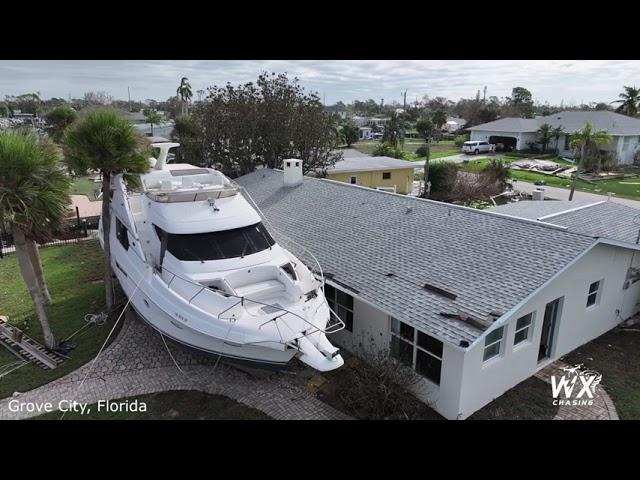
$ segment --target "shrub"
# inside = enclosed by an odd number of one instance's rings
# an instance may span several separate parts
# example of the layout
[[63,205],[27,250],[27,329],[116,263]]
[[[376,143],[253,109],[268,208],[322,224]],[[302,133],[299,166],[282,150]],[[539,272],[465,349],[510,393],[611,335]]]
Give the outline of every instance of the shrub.
[[486,174],[496,182],[501,190],[504,190],[507,186],[508,179],[511,177],[511,171],[508,163],[500,159],[492,158],[486,166],[482,169],[482,173]]
[[403,153],[401,149],[397,147],[395,147],[391,144],[385,142],[378,145],[373,152],[373,156],[384,156],[401,159],[403,158]]
[[455,146],[459,148],[461,148],[464,143],[465,142],[469,140],[470,136],[467,134],[465,135],[459,135],[455,137],[454,142]]
[[339,371],[332,377],[332,387],[330,391],[321,389],[320,396],[322,400],[347,413],[358,419],[376,420],[393,419],[411,419],[434,418],[438,416],[410,393],[411,387],[419,382],[420,378],[413,370],[403,366],[397,360],[390,358],[388,351],[381,351],[376,353],[364,352],[359,353],[362,358],[351,357]]
[[426,157],[428,149],[427,146],[421,146],[416,149],[415,154],[419,157]]
[[444,200],[448,199],[455,186],[458,172],[458,167],[454,162],[440,161],[430,162],[428,179],[431,183],[430,197]]

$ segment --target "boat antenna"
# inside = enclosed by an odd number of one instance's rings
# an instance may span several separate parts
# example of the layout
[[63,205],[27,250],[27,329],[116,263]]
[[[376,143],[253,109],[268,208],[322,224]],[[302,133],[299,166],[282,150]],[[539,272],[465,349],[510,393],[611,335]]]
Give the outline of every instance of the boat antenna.
[[166,165],[166,162],[169,150],[172,148],[179,147],[180,145],[179,143],[165,142],[160,143],[152,143],[151,146],[152,147],[160,149],[160,153],[154,167],[155,170],[163,170]]

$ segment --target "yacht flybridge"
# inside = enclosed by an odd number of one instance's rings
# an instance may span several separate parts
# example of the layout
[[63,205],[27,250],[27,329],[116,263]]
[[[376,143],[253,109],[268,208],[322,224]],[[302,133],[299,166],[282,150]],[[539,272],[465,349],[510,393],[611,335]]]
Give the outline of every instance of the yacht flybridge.
[[[326,371],[340,367],[344,362],[337,349],[328,340],[326,335],[344,328],[344,323],[332,312],[325,298],[323,280],[318,280],[302,262],[273,239],[258,213],[243,195],[238,186],[220,172],[209,168],[200,168],[187,164],[167,164],[169,148],[178,147],[178,143],[151,144],[161,150],[158,159],[151,158],[152,171],[141,176],[141,188],[131,192],[120,174],[113,178],[112,187],[110,243],[112,267],[131,304],[142,318],[163,334],[179,342],[201,350],[233,358],[270,364],[285,364],[295,356],[317,370]],[[292,160],[287,163],[298,168],[293,174],[302,178],[301,160]]]

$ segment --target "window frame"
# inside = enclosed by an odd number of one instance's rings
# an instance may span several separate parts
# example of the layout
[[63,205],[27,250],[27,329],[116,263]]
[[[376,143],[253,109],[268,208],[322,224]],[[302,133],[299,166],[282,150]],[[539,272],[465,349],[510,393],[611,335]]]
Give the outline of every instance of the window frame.
[[[504,352],[504,341],[506,337],[506,326],[502,325],[485,335],[483,353],[483,363],[486,364],[486,363],[499,358],[503,356]],[[502,329],[502,333],[499,339],[487,345],[488,336],[498,331]],[[498,343],[498,352],[491,356],[487,358],[486,355],[486,351],[490,348],[496,345]]]
[[[354,300],[353,296],[325,282],[324,291],[325,297],[331,309],[337,313],[339,312],[339,308],[341,308],[352,314],[351,315],[351,319],[352,320],[348,321],[348,315],[346,319],[341,319],[345,325],[345,330],[353,334],[354,312]],[[350,307],[339,302],[338,297],[339,297],[338,292],[350,298],[352,306]],[[333,295],[331,299],[327,293],[327,287],[333,290]],[[330,315],[334,315],[331,312]]]
[[349,183],[353,185],[357,185],[357,176],[352,176],[354,175],[350,176],[350,180]]
[[[587,295],[586,310],[597,306],[601,303],[600,302],[602,287],[604,279],[601,279],[590,283],[588,288]],[[596,283],[596,289],[592,293],[591,288]],[[593,302],[589,304],[591,297],[594,297]]]
[[392,172],[388,171],[390,172],[382,172],[382,179],[385,180],[390,180],[391,178]]
[[[519,347],[526,344],[531,343],[534,322],[535,316],[535,312],[531,312],[517,318],[514,325],[514,347]],[[518,323],[521,319],[529,317],[529,322],[525,327],[518,328]],[[526,337],[521,340],[516,342],[516,339],[519,333],[526,330],[527,332]]]
[[130,244],[128,236],[128,229],[126,225],[119,219],[117,215],[115,217],[115,221],[116,237],[119,242],[124,249],[128,251]]
[[[389,330],[390,334],[390,346],[396,337],[397,341],[406,343],[412,347],[411,363],[410,368],[424,379],[435,385],[440,386],[442,379],[442,367],[444,351],[444,342],[422,331],[391,316],[389,318],[390,326]],[[438,361],[440,365],[438,380],[437,382],[417,371],[418,351],[428,355]],[[421,333],[433,340],[439,343],[442,352],[440,356],[419,345],[419,337]],[[413,329],[413,339],[409,339],[402,335],[402,325]],[[400,358],[394,357],[390,348],[390,356],[399,362],[404,364]],[[398,330],[394,331],[394,323],[397,322]]]

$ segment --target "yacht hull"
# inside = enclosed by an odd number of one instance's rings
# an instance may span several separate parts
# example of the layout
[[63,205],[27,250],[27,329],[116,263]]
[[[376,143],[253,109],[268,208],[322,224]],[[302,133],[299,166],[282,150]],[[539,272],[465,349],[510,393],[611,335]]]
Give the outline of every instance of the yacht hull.
[[142,319],[160,333],[186,346],[211,354],[220,355],[237,360],[273,366],[285,366],[296,353],[296,349],[287,349],[281,350],[253,345],[245,345],[232,343],[219,338],[196,331],[163,310],[149,293],[150,287],[144,278],[140,281],[132,279],[130,274],[125,275],[116,265],[114,271],[125,294],[130,301],[130,304]]

